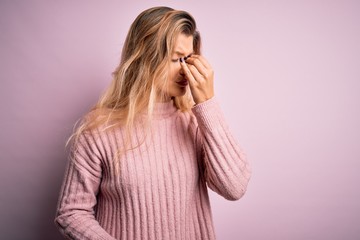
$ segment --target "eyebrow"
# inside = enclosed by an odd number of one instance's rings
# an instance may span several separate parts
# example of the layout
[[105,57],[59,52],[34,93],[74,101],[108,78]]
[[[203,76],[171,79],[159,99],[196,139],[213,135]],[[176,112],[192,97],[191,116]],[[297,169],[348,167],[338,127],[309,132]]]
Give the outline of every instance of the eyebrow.
[[[175,55],[176,54],[179,56],[184,56],[185,54],[183,52],[175,51]],[[185,57],[189,57],[193,54],[195,53],[193,52],[192,52],[187,56]]]

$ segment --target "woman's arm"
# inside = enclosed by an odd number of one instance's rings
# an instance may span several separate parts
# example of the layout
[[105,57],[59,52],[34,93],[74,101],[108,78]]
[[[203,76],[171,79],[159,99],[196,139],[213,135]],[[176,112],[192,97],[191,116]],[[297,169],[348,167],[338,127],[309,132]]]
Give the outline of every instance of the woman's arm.
[[182,72],[189,81],[191,93],[196,104],[192,110],[197,119],[199,128],[197,130],[197,139],[201,139],[202,143],[200,148],[202,152],[203,165],[205,169],[205,178],[209,187],[221,195],[228,199],[233,200],[239,199],[245,193],[251,173],[246,157],[239,145],[229,130],[219,106],[214,95],[214,88],[213,84],[214,78],[214,72],[211,66],[205,58],[199,55],[194,55],[185,59],[181,59]]
[[222,112],[215,97],[212,98],[193,107],[192,111],[196,117],[198,124],[197,135],[199,146],[198,151],[202,151],[202,164],[205,169],[205,180],[210,188],[227,199],[232,200],[236,200],[242,197],[246,190],[251,175],[251,171],[245,154],[231,133],[226,123]]
[[100,157],[94,149],[94,144],[91,143],[90,138],[83,135],[81,135],[78,142],[73,147],[72,155],[67,166],[60,195],[56,214],[55,223],[63,234],[65,236],[69,239],[89,240],[94,239],[101,240],[113,240],[115,239],[103,229],[95,218],[95,213],[94,208],[97,202],[96,197],[98,192],[101,179],[101,166]]

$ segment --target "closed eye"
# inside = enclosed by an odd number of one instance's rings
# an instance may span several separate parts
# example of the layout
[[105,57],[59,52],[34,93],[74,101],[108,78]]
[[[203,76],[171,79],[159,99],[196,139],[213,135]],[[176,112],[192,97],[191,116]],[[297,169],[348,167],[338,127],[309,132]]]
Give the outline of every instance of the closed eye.
[[[171,61],[175,63],[179,61],[181,59],[179,58],[177,59],[172,59]],[[191,57],[192,53],[188,55],[189,56],[184,57],[184,61],[185,60],[190,57]]]

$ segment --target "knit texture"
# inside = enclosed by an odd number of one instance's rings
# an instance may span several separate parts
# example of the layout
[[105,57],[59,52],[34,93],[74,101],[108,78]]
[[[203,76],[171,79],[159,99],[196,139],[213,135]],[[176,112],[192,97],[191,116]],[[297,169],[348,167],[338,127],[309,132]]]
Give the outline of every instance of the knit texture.
[[[115,239],[132,240],[200,240],[215,239],[215,235],[207,189],[207,186],[228,200],[236,200],[242,197],[246,190],[251,173],[246,156],[229,130],[216,98],[213,98],[194,106],[191,113],[178,111],[172,102],[156,104],[151,131],[140,146],[120,155],[120,174],[116,175],[113,160],[125,142],[125,130],[120,128],[105,132],[82,134],[69,161],[61,191],[55,221],[61,232],[69,239],[83,239],[111,240]],[[133,143],[139,143],[144,137],[144,130],[138,124],[131,134]]]

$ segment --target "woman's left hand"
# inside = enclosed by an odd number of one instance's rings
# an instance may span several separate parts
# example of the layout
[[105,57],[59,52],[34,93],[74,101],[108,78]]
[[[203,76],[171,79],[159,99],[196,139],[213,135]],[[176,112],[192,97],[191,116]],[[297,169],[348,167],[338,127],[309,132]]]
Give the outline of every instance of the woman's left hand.
[[191,92],[194,100],[196,104],[201,103],[213,97],[214,95],[214,89],[213,84],[214,76],[214,72],[212,68],[205,58],[199,55],[192,55],[189,57],[185,59],[187,60],[182,59],[181,66],[186,78],[189,82]]

